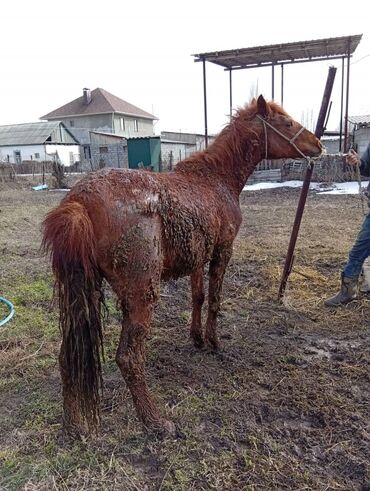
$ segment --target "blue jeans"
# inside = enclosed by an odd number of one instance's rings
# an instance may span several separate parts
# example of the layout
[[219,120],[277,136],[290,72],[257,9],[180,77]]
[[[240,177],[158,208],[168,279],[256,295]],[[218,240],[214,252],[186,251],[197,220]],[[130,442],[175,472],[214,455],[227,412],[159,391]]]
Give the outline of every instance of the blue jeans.
[[343,276],[346,277],[357,279],[361,272],[363,264],[367,257],[370,256],[370,212],[366,217],[364,221],[361,229],[357,237],[356,241],[349,254],[349,259],[343,271]]

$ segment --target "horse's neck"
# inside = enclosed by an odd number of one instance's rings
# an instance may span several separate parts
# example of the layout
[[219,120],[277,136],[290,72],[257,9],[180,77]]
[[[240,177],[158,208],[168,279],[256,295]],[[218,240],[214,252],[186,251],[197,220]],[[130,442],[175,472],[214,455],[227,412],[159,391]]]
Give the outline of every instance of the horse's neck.
[[214,164],[212,171],[220,177],[226,185],[239,195],[246,183],[248,178],[253,172],[256,166],[262,160],[261,144],[260,137],[256,134],[253,141],[249,138],[244,141],[237,139],[229,132],[225,132],[224,134],[220,134],[216,140],[204,153],[209,155],[209,161]]
[[176,171],[198,176],[201,178],[210,178],[221,181],[235,196],[239,196],[248,178],[251,174],[262,157],[261,144],[261,136],[254,132],[246,135],[242,132],[238,132],[233,128],[229,128],[224,129],[207,149],[194,155],[176,165]]

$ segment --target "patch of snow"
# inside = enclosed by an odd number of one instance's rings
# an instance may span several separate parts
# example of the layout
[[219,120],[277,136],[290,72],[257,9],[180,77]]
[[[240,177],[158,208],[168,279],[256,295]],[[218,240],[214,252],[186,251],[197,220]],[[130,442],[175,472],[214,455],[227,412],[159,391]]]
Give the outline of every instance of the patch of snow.
[[[333,195],[346,194],[354,195],[359,194],[359,183],[354,181],[352,182],[334,183],[331,187],[333,188],[321,191],[317,194],[329,194]],[[361,183],[362,185],[362,189],[366,189],[367,186],[369,182],[365,181]]]
[[[349,194],[353,195],[359,194],[359,189],[358,182],[354,181],[352,182],[332,183],[329,187],[325,184],[315,182],[310,184],[310,190],[315,190],[319,194],[332,194],[330,195]],[[296,188],[302,187],[304,181],[292,180],[294,181],[276,182],[278,183],[270,182],[265,182],[257,183],[245,186],[243,190],[246,191],[252,191],[270,189],[274,189],[283,187]],[[366,189],[369,181],[362,181],[362,188]]]

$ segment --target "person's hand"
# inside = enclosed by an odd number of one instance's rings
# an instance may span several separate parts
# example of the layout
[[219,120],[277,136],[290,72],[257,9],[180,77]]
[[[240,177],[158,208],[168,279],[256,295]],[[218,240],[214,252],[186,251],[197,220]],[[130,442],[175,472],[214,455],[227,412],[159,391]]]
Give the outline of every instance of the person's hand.
[[346,156],[346,163],[351,165],[354,166],[360,164],[360,158],[358,154],[352,149],[351,148]]

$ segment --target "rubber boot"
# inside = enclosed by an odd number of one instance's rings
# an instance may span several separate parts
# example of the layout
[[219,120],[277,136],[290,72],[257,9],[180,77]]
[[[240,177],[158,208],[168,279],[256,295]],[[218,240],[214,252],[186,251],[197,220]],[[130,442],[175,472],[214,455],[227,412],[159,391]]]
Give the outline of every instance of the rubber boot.
[[331,307],[335,307],[347,304],[348,303],[357,298],[358,286],[358,280],[355,278],[344,277],[342,274],[341,289],[337,294],[330,298],[324,301],[324,305]]

